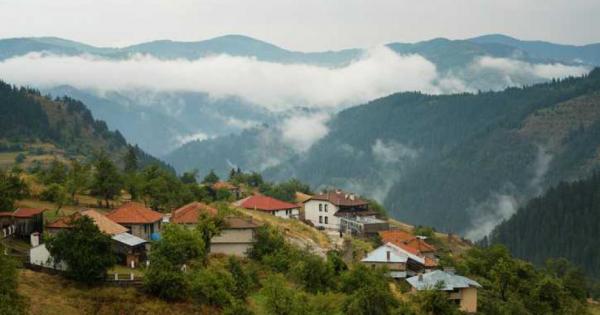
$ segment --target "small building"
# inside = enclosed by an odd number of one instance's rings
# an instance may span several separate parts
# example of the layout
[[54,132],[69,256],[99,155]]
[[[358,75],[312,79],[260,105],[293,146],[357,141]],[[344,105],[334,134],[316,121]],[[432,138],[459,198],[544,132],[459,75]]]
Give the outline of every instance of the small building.
[[229,182],[221,181],[211,184],[211,188],[215,191],[220,190],[226,190],[230,192],[233,197],[237,200],[241,197],[241,191],[240,187]]
[[[210,253],[219,253],[229,255],[233,255],[241,257],[245,257],[248,250],[253,246],[256,241],[255,232],[259,225],[249,218],[235,217],[224,217],[225,228],[223,227],[220,234],[211,238]],[[195,228],[199,218],[203,213],[210,216],[217,216],[218,210],[205,204],[197,202],[193,202],[178,209],[173,211],[170,222],[174,224],[180,224],[190,228]]]
[[144,261],[148,258],[146,257],[148,241],[128,233],[124,232],[112,236],[113,243],[112,247],[113,251],[117,256],[120,263],[132,268],[139,267],[140,261]]
[[397,279],[415,275],[425,270],[425,258],[416,255],[406,250],[391,243],[386,243],[367,254],[367,256],[361,260],[361,263],[373,267],[386,267],[390,272],[390,277]]
[[116,209],[106,215],[109,219],[127,228],[129,233],[145,240],[151,240],[159,238],[163,215],[160,213],[150,209],[139,203],[135,202],[128,202]]
[[45,244],[41,244],[30,248],[29,253],[29,263],[32,265],[63,271],[67,270],[67,266],[66,262],[62,261],[55,261],[48,250]]
[[430,290],[438,289],[448,293],[448,298],[454,301],[458,304],[461,311],[469,313],[477,313],[477,289],[482,287],[479,283],[466,277],[457,275],[449,271],[436,270],[428,273],[418,275],[407,279],[407,281],[412,287],[413,291]]
[[364,217],[358,216],[352,217],[344,217],[340,218],[340,231],[344,233],[350,233],[351,235],[362,236],[370,236],[377,235],[379,231],[389,230],[389,223],[385,220],[378,219],[374,217],[368,216]]
[[262,195],[254,195],[238,201],[234,205],[242,208],[268,213],[278,217],[289,219],[292,218],[298,219],[300,206],[296,204],[283,201],[270,197]]
[[367,201],[361,199],[353,193],[347,193],[339,190],[327,192],[313,196],[304,202],[305,219],[309,221],[316,227],[335,230],[340,230],[340,222],[342,217],[350,217],[369,216],[374,218],[376,213],[369,211],[369,205]]
[[44,209],[26,208],[19,208],[13,212],[13,216],[15,227],[15,234],[20,237],[29,239],[30,235],[35,232],[43,233],[44,225],[43,214],[45,210]]

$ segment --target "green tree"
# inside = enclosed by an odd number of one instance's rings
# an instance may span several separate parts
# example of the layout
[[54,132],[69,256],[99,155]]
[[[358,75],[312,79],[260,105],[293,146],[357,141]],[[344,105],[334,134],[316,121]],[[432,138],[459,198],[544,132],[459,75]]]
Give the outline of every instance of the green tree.
[[106,154],[102,153],[98,155],[94,164],[95,169],[92,187],[92,194],[100,197],[104,199],[107,208],[110,206],[109,201],[120,195],[120,192],[123,187],[123,181],[120,173],[114,163],[110,160]]
[[132,146],[128,146],[128,148],[123,159],[124,165],[124,172],[127,173],[133,173],[138,171],[139,167],[138,159],[135,148]]
[[21,297],[17,291],[18,283],[17,262],[10,257],[4,254],[4,249],[1,243],[0,246],[0,314],[7,315],[23,315],[27,313],[27,309],[25,301],[22,296]]
[[107,269],[116,263],[113,255],[111,245],[112,245],[111,238],[107,235],[102,233],[95,224],[93,220],[86,216],[83,216],[72,222],[72,228],[61,231],[54,237],[50,238],[47,243],[48,249],[56,261],[64,261],[68,265],[67,270],[67,276],[77,281],[89,284],[97,283],[105,279]]
[[185,274],[181,271],[181,267],[175,265],[166,258],[158,255],[153,255],[150,261],[150,264],[144,273],[143,287],[145,291],[162,299],[171,301],[178,300],[183,300],[187,298],[189,289],[189,284],[186,279]]
[[234,290],[235,284],[233,277],[228,272],[217,267],[209,267],[196,270],[191,274],[190,281],[190,290],[192,298],[199,304],[204,304],[219,307],[229,306],[236,300],[232,294]]
[[15,158],[15,163],[18,164],[22,164],[26,159],[26,157],[24,153],[19,153]]
[[150,254],[151,261],[160,258],[165,260],[175,266],[179,267],[191,260],[198,258],[203,258],[207,253],[205,250],[204,241],[201,234],[197,231],[193,229],[189,229],[179,225],[171,224],[165,226],[162,231],[161,238],[153,244]]
[[252,279],[250,275],[244,271],[243,267],[238,258],[231,256],[228,259],[227,268],[233,279],[234,285],[232,293],[234,297],[241,300],[245,300],[249,293],[250,289],[252,285]]
[[389,279],[384,269],[370,269],[360,263],[354,268],[342,274],[341,279],[341,290],[348,295],[343,307],[346,314],[389,314],[392,310],[398,306],[398,302],[394,297],[389,287]]
[[19,173],[13,171],[9,172],[0,170],[0,209],[7,209],[5,210],[13,209],[15,201],[23,198],[29,195],[29,189],[27,184],[21,178]]
[[220,215],[212,216],[206,213],[201,213],[198,218],[198,221],[195,229],[203,241],[204,249],[205,253],[208,253],[210,250],[210,243],[212,238],[220,234],[223,228],[225,223],[223,219]]
[[184,172],[180,179],[185,184],[197,184],[197,179],[198,171],[199,170],[195,169],[194,170],[186,172]]
[[263,282],[261,293],[265,299],[265,306],[268,314],[287,315],[299,315],[305,313],[305,306],[296,290],[290,287],[283,276],[279,274],[274,274],[266,278]]
[[71,162],[71,167],[68,172],[64,187],[66,192],[70,195],[70,198],[74,203],[75,201],[76,194],[84,192],[89,187],[90,183],[90,165],[81,163],[74,159]]
[[66,192],[64,187],[62,185],[55,183],[49,185],[41,192],[40,197],[41,200],[52,202],[56,205],[56,213],[58,214],[60,210],[67,202],[69,197]]
[[202,182],[204,184],[211,185],[218,182],[220,180],[219,178],[214,171],[214,170],[211,169],[209,173],[205,176]]
[[334,286],[334,276],[335,272],[331,265],[327,264],[322,258],[311,253],[306,252],[301,260],[297,261],[293,266],[291,272],[294,277],[307,291],[312,293],[325,292]]
[[286,246],[284,238],[282,234],[277,230],[269,226],[265,225],[266,226],[259,227],[256,231],[256,241],[254,245],[249,252],[249,257],[259,261],[265,256],[276,252],[282,250]]
[[426,290],[418,291],[418,293],[412,297],[418,307],[422,313],[427,314],[446,314],[450,315],[455,314],[461,314],[458,309],[457,305],[453,303],[448,299],[447,292],[440,290],[444,285],[443,283],[438,283],[435,288],[433,288],[430,290]]
[[41,179],[44,184],[51,184],[53,183],[58,184],[62,184],[66,181],[67,175],[68,170],[65,164],[59,161],[58,159],[54,159],[50,164],[47,169],[43,171],[41,175]]
[[141,192],[147,204],[152,208],[158,210],[170,209],[175,208],[192,201],[194,197],[188,186],[183,184],[177,176],[165,170],[157,165],[152,165],[145,168],[141,173],[142,188]]

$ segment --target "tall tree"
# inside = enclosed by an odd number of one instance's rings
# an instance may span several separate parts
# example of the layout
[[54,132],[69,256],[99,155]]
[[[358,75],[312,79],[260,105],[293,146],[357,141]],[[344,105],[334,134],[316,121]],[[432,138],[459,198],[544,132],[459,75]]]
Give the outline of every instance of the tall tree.
[[210,185],[215,183],[219,181],[220,179],[212,169],[204,178],[202,182],[202,183]]
[[109,201],[120,195],[120,192],[123,187],[123,180],[116,166],[108,157],[104,152],[98,155],[94,164],[95,170],[92,188],[92,194],[100,197],[104,199],[107,208],[110,206]]
[[81,163],[74,158],[71,162],[71,167],[68,172],[65,184],[65,191],[69,194],[72,201],[75,202],[76,194],[80,193],[88,189],[90,182],[90,165]]
[[24,300],[17,292],[18,281],[17,268],[17,262],[10,257],[4,254],[4,248],[0,243],[0,314],[7,315],[19,315],[26,314],[26,305]]
[[14,204],[16,200],[23,198],[28,195],[29,191],[27,184],[20,178],[20,173],[12,171],[9,172],[0,170],[0,209],[6,210],[10,210],[14,208]]
[[137,157],[135,148],[132,146],[128,146],[128,149],[124,157],[124,172],[127,173],[132,173],[137,171],[139,167],[138,161],[138,157]]

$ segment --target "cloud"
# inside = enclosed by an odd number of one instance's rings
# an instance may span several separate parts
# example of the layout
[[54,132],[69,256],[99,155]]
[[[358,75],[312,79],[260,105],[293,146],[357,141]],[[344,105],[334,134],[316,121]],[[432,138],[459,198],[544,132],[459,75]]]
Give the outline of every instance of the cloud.
[[177,143],[177,145],[182,145],[189,142],[198,140],[200,141],[205,140],[210,138],[210,136],[206,134],[201,132],[197,132],[197,133],[182,135],[177,135],[175,139]]
[[308,115],[302,115],[298,114],[286,119],[282,121],[279,127],[283,141],[289,144],[296,152],[304,152],[310,148],[315,142],[319,140],[327,134],[329,130],[326,124],[330,117],[328,114],[322,112]]
[[282,64],[257,60],[253,58],[222,55],[206,57],[195,60],[161,60],[145,55],[137,55],[125,60],[112,60],[90,55],[66,56],[43,53],[33,53],[0,61],[0,72],[5,80],[15,84],[48,87],[60,85],[70,85],[80,89],[111,90],[117,91],[143,89],[162,91],[190,91],[207,92],[213,97],[238,96],[273,111],[280,111],[299,106],[315,108],[334,108],[361,103],[399,91],[421,91],[431,93],[456,92],[453,86],[449,89],[437,85],[438,75],[435,65],[419,55],[399,55],[385,47],[376,47],[365,52],[363,57],[342,68],[330,68],[300,64]]
[[465,235],[466,238],[476,241],[481,239],[488,235],[495,227],[498,224],[505,220],[509,219],[518,209],[519,202],[513,195],[505,194],[493,194],[489,199],[481,203],[473,210],[477,215],[472,222],[473,228],[468,231]]
[[406,159],[415,159],[418,155],[418,151],[414,149],[397,142],[391,141],[386,144],[385,142],[378,138],[372,146],[372,152],[374,157],[378,160],[385,163],[396,163]]

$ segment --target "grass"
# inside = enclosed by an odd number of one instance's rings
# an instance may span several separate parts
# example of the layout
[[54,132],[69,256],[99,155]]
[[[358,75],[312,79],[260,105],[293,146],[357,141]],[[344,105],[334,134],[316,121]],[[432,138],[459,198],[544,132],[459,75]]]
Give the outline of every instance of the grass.
[[19,277],[19,292],[28,299],[29,308],[29,315],[69,315],[92,314],[102,315],[123,314],[159,314],[163,315],[188,314],[215,314],[214,310],[194,305],[190,303],[168,303],[153,297],[148,296],[137,289],[120,287],[102,286],[92,288],[83,286],[58,276],[35,272],[28,270],[21,270]]

